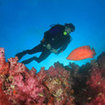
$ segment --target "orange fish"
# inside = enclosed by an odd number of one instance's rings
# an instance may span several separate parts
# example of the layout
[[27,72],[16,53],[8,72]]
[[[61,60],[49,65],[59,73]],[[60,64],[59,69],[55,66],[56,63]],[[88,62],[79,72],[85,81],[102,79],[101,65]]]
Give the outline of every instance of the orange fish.
[[93,58],[93,55],[94,57],[96,53],[95,52],[94,48],[91,49],[90,46],[83,46],[78,48],[77,48],[72,51],[67,58],[69,60],[82,60],[88,58]]

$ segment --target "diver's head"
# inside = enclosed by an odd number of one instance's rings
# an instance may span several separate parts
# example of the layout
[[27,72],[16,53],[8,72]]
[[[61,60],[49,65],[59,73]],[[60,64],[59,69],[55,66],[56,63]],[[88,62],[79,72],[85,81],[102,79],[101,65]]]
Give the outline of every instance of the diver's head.
[[65,31],[68,33],[74,32],[75,30],[75,26],[71,23],[65,23],[64,27],[65,25]]

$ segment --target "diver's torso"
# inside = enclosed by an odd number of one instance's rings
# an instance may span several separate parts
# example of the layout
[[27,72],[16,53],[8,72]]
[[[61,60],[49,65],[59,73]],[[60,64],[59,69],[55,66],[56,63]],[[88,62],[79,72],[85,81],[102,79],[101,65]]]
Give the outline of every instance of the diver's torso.
[[67,35],[63,35],[63,31],[60,35],[53,37],[50,39],[50,43],[52,47],[53,48],[57,49],[61,47],[70,39],[70,35],[69,34]]

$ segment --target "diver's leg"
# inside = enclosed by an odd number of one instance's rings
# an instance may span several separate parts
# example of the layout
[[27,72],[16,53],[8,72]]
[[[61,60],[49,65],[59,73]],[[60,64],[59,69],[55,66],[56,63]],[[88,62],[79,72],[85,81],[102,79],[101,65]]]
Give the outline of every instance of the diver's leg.
[[39,52],[41,52],[43,50],[43,46],[44,45],[40,44],[36,46],[32,49],[27,51],[27,54],[33,54]]
[[16,54],[15,56],[19,57],[18,58],[19,61],[24,55],[26,55],[28,50],[25,50],[21,52]]
[[35,56],[29,59],[22,61],[22,63],[27,64],[33,61],[34,60],[38,62],[39,63],[48,57],[48,56],[52,53],[48,51],[49,52],[42,52],[42,53],[39,57],[35,57]]
[[22,52],[16,54],[16,56],[18,57],[19,61],[24,55],[29,54],[33,54],[41,51],[42,49],[42,45],[40,44],[38,45],[37,46],[30,50],[25,50]]
[[47,51],[43,51],[39,57],[38,57],[36,61],[39,63],[47,58],[51,53],[50,51],[46,50]]
[[37,59],[38,58],[34,56],[34,57],[28,59],[21,62],[21,63],[26,64],[31,63],[29,62],[33,62],[32,61]]

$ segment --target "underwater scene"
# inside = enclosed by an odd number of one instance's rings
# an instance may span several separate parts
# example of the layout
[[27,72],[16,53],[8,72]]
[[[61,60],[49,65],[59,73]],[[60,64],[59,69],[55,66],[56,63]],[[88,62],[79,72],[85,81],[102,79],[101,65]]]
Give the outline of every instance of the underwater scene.
[[105,0],[0,0],[0,105],[105,105]]

